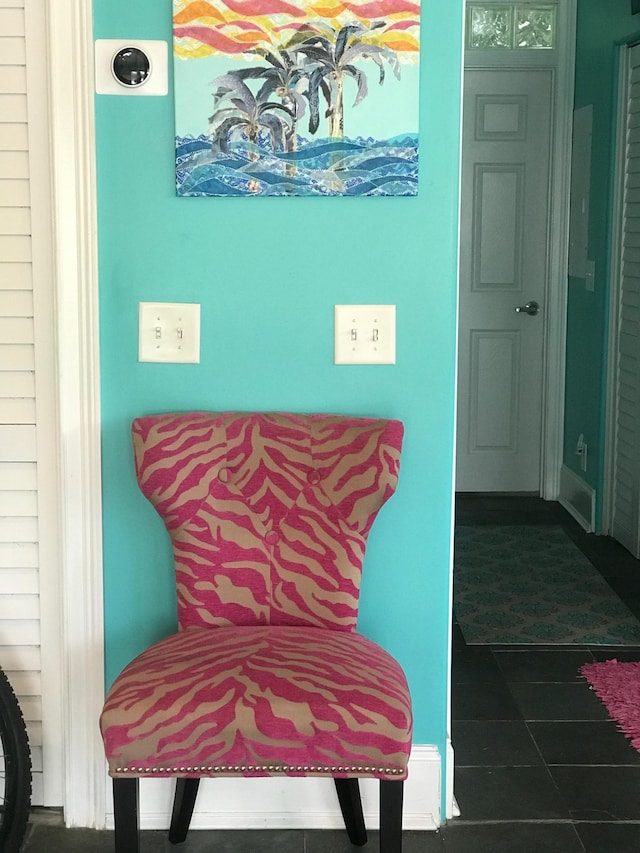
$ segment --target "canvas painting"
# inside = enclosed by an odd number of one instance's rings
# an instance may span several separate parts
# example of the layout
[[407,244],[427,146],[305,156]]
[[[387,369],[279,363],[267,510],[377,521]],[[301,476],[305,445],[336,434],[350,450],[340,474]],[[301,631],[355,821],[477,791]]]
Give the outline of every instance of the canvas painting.
[[419,4],[412,0],[175,0],[173,14],[177,194],[183,196],[416,196],[418,181]]

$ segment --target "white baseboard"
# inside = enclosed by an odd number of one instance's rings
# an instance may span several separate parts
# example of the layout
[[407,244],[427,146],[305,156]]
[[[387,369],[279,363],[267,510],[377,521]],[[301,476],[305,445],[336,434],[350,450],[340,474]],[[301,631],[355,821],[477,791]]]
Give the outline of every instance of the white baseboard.
[[595,528],[595,490],[580,477],[565,465],[563,465],[560,474],[560,491],[559,502],[576,520],[588,532],[593,532]]
[[[344,827],[332,780],[319,778],[238,778],[204,779],[201,784],[191,825],[193,829],[334,829]],[[440,824],[441,782],[441,759],[436,746],[424,745],[412,748],[404,794],[404,828],[414,830],[436,830]],[[145,779],[140,781],[140,825],[142,829],[168,829],[172,805],[174,782],[167,779]],[[360,784],[365,820],[368,828],[375,829],[379,827],[378,782],[366,778]],[[109,784],[106,810],[108,828],[113,828],[113,803]]]
[[445,783],[446,787],[445,808],[446,812],[445,815],[447,820],[460,816],[460,811],[454,795],[454,776],[455,766],[453,745],[449,737],[446,746],[446,778]]

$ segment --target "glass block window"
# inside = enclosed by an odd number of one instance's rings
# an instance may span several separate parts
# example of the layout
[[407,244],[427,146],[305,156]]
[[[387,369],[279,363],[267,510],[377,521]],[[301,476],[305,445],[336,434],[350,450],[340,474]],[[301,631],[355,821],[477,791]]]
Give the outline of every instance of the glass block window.
[[555,27],[555,17],[556,9],[552,7],[520,7],[515,8],[515,48],[537,48],[550,49],[554,47]]
[[502,48],[510,48],[512,40],[512,10],[506,6],[490,7],[484,6],[470,6],[468,22],[469,26],[469,47],[479,49]]
[[467,4],[467,49],[551,49],[555,48],[556,24],[556,6],[551,4],[497,3],[484,3],[475,2]]

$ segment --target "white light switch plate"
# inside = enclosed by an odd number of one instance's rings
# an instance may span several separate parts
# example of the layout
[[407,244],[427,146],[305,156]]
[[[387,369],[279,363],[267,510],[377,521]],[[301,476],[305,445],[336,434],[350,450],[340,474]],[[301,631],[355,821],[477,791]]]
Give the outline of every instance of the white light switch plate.
[[395,342],[395,323],[396,305],[336,305],[334,320],[334,363],[339,364],[395,364],[396,359]]
[[139,345],[138,360],[142,362],[187,363],[200,363],[200,305],[193,303],[139,303]]

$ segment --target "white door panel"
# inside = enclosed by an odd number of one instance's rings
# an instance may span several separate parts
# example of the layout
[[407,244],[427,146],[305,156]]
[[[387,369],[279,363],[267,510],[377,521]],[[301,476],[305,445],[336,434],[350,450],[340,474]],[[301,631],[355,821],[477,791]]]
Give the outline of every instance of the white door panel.
[[[547,287],[550,189],[549,185],[553,81],[552,69],[521,69],[472,70],[465,73],[460,270],[457,491],[538,491],[540,486],[541,424],[545,293]],[[536,317],[516,310],[533,300],[542,307]]]

